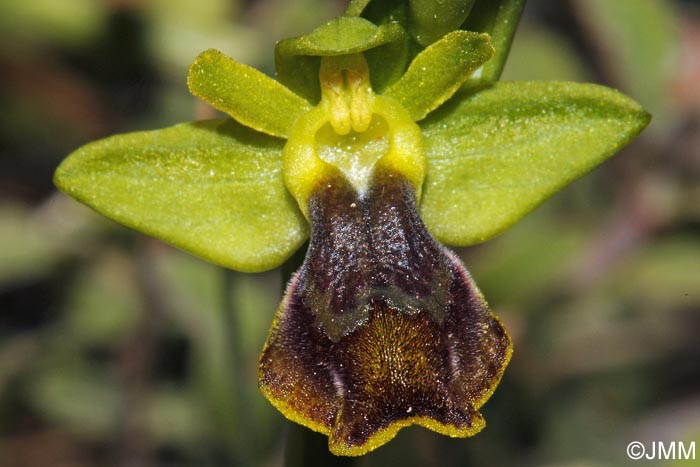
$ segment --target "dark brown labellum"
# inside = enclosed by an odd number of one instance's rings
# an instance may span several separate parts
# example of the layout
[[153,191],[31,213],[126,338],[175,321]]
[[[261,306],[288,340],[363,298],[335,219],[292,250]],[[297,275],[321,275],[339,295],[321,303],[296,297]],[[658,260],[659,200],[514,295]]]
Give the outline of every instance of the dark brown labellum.
[[432,238],[417,213],[413,186],[400,175],[378,171],[364,196],[359,195],[342,176],[323,181],[308,201],[313,231],[305,262],[291,281],[260,360],[260,384],[265,395],[289,418],[330,436],[329,446],[335,454],[360,455],[390,440],[401,427],[416,423],[451,436],[468,436],[477,433],[485,424],[477,410],[494,390],[511,355],[510,339],[456,256]]

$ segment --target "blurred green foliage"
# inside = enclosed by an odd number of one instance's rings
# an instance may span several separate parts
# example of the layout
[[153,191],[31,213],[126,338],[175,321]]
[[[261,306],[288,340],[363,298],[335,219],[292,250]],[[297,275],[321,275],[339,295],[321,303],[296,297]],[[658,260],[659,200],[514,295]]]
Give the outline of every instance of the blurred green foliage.
[[[113,224],[52,190],[51,175],[58,162],[73,149],[90,140],[122,131],[155,127],[217,115],[188,95],[185,84],[187,66],[199,51],[215,46],[238,60],[272,73],[272,46],[277,39],[303,33],[342,11],[345,3],[316,0],[207,1],[95,2],[72,0],[26,2],[3,0],[0,21],[0,194],[0,466],[180,465],[184,466],[281,465],[287,424],[256,390],[256,362],[281,293],[280,272],[246,275],[225,271]],[[627,466],[626,447],[631,440],[700,441],[700,96],[697,64],[680,58],[700,56],[700,13],[697,2],[661,0],[550,2],[530,0],[502,78],[592,80],[616,87],[653,110],[655,128],[612,160],[569,187],[496,239],[460,252],[483,291],[514,336],[515,354],[501,386],[483,411],[489,425],[479,436],[454,441],[416,427],[403,430],[394,442],[358,460],[357,465],[454,466],[482,465]],[[676,461],[683,466],[700,465],[698,461]]]

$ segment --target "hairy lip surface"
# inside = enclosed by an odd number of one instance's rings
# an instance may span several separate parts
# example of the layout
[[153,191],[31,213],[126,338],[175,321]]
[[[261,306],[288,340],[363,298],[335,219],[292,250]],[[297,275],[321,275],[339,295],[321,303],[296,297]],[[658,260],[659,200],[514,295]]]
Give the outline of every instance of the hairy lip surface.
[[313,233],[306,259],[290,283],[260,360],[260,387],[269,400],[290,419],[329,436],[329,448],[337,455],[361,455],[389,441],[401,428],[415,423],[449,436],[464,437],[477,433],[486,424],[477,409],[487,400],[499,382],[511,353],[510,339],[457,257],[433,239],[418,216],[412,185],[398,174],[376,171],[368,191],[361,197],[342,176],[320,182],[309,202]]

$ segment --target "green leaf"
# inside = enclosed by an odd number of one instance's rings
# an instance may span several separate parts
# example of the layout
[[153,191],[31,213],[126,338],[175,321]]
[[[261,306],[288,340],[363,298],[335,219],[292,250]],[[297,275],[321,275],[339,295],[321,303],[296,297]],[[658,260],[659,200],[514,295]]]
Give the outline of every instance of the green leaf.
[[149,0],[139,11],[139,16],[146,27],[145,37],[148,56],[154,58],[154,65],[176,71],[178,78],[182,69],[186,69],[192,64],[192,59],[206,49],[215,48],[234,51],[237,61],[257,66],[271,44],[260,39],[270,30],[260,30],[260,37],[242,22],[231,20],[239,17],[238,8],[230,0],[199,0],[195,2],[179,0]]
[[209,49],[198,56],[190,68],[188,78],[188,85],[191,92],[219,110],[227,113],[244,125],[273,136],[287,137],[289,129],[299,116],[310,109],[309,103],[273,79],[255,69],[237,62],[217,50]]
[[596,0],[574,1],[575,10],[602,56],[605,70],[612,75],[615,83],[645,106],[655,117],[650,129],[658,130],[667,128],[674,120],[673,110],[670,106],[670,85],[678,68],[676,63],[679,55],[680,43],[679,32],[680,28],[675,11],[673,2],[654,0],[618,0],[614,1]]
[[18,52],[27,46],[20,47],[21,42],[38,43],[43,43],[47,45],[64,47],[69,46],[85,46],[96,41],[100,33],[104,33],[108,25],[110,11],[108,5],[90,0],[35,0],[31,2],[20,0],[3,0],[0,18],[0,28],[5,42],[15,42],[14,46],[8,49],[5,53]]
[[[39,413],[53,424],[88,440],[103,440],[113,435],[117,428],[123,403],[123,394],[104,366],[96,367],[78,359],[76,355],[71,355],[69,359],[54,348],[46,346],[50,350],[41,352],[47,359],[40,371],[36,372],[24,389],[27,397],[34,410]],[[84,402],[91,401],[90,405]]]
[[700,274],[700,243],[695,234],[670,233],[628,256],[625,262],[619,265],[616,276],[605,280],[609,287],[633,300],[641,299],[647,304],[656,304],[652,308],[656,314],[665,308],[677,307],[689,309],[693,306],[697,307],[700,300],[697,293]]
[[485,64],[479,76],[481,81],[486,83],[498,80],[504,67],[521,14],[525,4],[525,0],[477,0],[472,9],[463,27],[465,29],[489,34],[496,50],[496,56]]
[[118,135],[89,144],[72,153],[56,171],[55,182],[59,188],[108,217],[135,229],[156,237],[217,264],[246,272],[260,271],[278,266],[307,238],[307,225],[294,201],[287,191],[283,181],[281,153],[283,141],[253,131],[229,119],[182,124],[160,130]]
[[500,79],[508,81],[513,80],[555,80],[585,82],[593,80],[588,68],[579,57],[576,50],[566,36],[544,27],[535,27],[524,22],[517,32],[506,64]]
[[107,248],[103,242],[99,255],[91,258],[91,262],[71,278],[71,286],[64,291],[66,299],[62,306],[62,324],[60,332],[71,336],[71,340],[76,347],[91,346],[118,346],[136,332],[146,305],[132,260],[125,252],[117,251]]
[[514,82],[497,84],[473,95],[462,92],[420,124],[424,133],[428,166],[421,207],[423,219],[432,233],[444,243],[463,246],[481,242],[503,231],[569,182],[585,173],[622,148],[647,125],[650,117],[637,103],[614,90],[597,85],[560,82]]
[[[292,90],[312,103],[317,103],[320,98],[320,89],[318,79],[319,61],[317,57],[342,55],[366,51],[396,42],[392,47],[398,47],[399,59],[386,62],[382,65],[393,69],[398,66],[403,71],[404,62],[399,58],[407,53],[399,51],[406,48],[407,35],[400,25],[393,23],[377,26],[362,17],[347,16],[334,19],[319,27],[309,34],[280,41],[275,50],[275,63],[278,79]],[[392,76],[397,73],[383,71],[384,75]]]
[[438,40],[444,35],[459,28],[468,16],[475,0],[409,0],[410,10],[414,35],[418,43],[424,46],[427,46]]
[[4,247],[0,248],[0,285],[4,286],[13,282],[19,283],[47,273],[50,269],[61,257],[61,247],[55,236],[43,231],[38,224],[37,216],[33,216],[29,208],[18,204],[3,201],[0,205],[0,244]]
[[35,281],[53,271],[56,266],[63,264],[71,257],[84,252],[102,230],[102,218],[96,215],[88,209],[61,194],[50,198],[44,204],[32,209],[28,206],[8,198],[0,201],[0,279],[0,288],[6,288],[13,284]]
[[412,62],[403,77],[387,89],[383,94],[397,100],[408,110],[412,118],[416,121],[420,120],[451,97],[471,74],[493,56],[494,50],[488,35],[465,31],[455,31],[448,34],[419,53]]

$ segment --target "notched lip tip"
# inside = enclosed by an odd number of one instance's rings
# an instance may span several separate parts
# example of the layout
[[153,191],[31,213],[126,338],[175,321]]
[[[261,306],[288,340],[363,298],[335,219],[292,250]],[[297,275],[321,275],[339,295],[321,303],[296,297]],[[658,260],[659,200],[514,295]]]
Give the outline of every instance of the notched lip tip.
[[478,416],[471,420],[472,425],[464,428],[460,428],[453,425],[443,423],[433,418],[419,415],[405,418],[393,421],[389,425],[373,434],[363,444],[352,445],[346,444],[334,439],[331,433],[329,436],[329,451],[336,456],[358,457],[369,453],[387,444],[396,437],[401,430],[413,426],[419,426],[439,434],[447,436],[451,438],[462,439],[474,436],[483,430],[486,426],[486,422],[483,416],[476,410],[474,412]]

